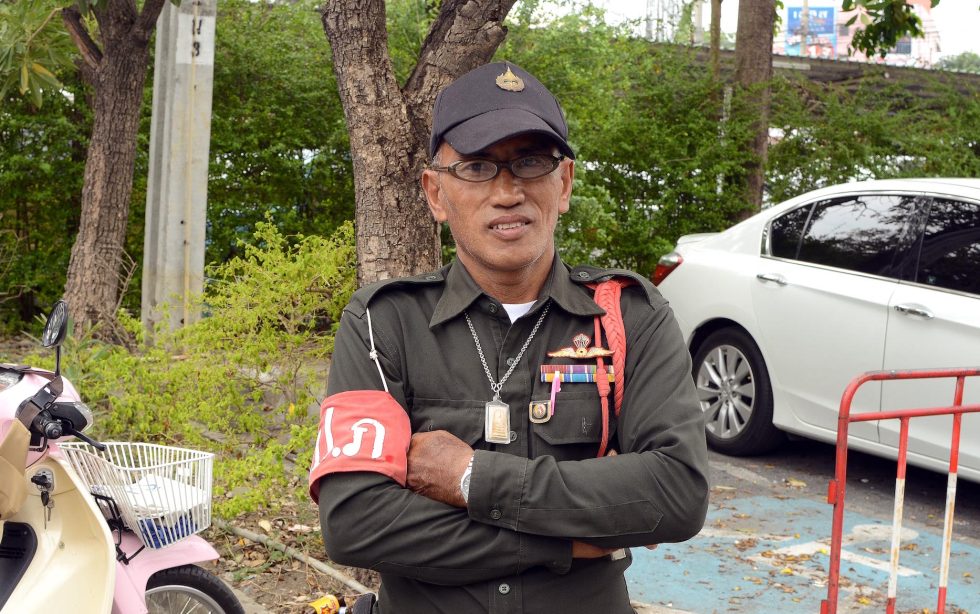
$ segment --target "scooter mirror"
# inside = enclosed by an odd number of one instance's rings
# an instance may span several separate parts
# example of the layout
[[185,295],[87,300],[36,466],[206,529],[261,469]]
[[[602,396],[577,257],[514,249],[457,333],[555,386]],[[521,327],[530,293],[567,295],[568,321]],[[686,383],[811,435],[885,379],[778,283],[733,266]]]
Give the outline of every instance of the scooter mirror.
[[48,348],[60,346],[64,340],[67,329],[68,319],[68,312],[67,305],[63,300],[59,300],[52,309],[49,315],[41,336],[41,343],[43,347]]

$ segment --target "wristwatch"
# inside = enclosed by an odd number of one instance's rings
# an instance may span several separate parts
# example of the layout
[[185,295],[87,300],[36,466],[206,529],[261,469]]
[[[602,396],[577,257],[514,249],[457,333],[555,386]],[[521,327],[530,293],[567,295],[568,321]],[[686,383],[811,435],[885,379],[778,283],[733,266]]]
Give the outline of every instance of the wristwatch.
[[468,503],[468,498],[473,464],[474,454],[471,458],[460,480],[460,488],[464,502]]

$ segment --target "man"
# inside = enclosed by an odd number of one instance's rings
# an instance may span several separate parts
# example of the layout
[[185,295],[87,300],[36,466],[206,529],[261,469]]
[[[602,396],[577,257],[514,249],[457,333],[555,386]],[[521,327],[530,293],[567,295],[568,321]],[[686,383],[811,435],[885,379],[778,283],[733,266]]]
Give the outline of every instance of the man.
[[[511,63],[494,63],[475,69],[448,86],[436,99],[430,148],[433,163],[420,179],[435,220],[448,223],[457,244],[457,259],[437,272],[370,285],[357,292],[344,312],[336,342],[311,477],[311,494],[319,500],[323,536],[331,560],[381,572],[379,611],[383,614],[554,613],[632,613],[623,574],[632,559],[623,548],[689,539],[701,529],[707,507],[706,452],[702,418],[690,374],[690,359],[667,303],[645,279],[629,272],[565,266],[555,253],[554,233],[559,215],[568,211],[574,172],[565,119],[557,100],[536,78]],[[633,284],[622,290],[621,307],[626,339],[625,384],[618,418],[601,399],[604,363],[610,331],[598,331],[597,317],[605,312],[593,301],[591,284],[615,273]]]

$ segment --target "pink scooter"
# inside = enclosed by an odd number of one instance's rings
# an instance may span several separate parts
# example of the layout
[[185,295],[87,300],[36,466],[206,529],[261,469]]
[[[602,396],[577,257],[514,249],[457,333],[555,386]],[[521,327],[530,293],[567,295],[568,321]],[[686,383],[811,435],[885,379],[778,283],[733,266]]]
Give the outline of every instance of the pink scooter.
[[[210,524],[211,455],[191,450],[125,442],[98,443],[83,433],[94,419],[71,383],[60,374],[60,347],[67,330],[67,306],[60,301],[50,314],[41,339],[43,347],[56,348],[57,364],[54,373],[19,365],[0,364],[0,613],[9,614],[40,612],[69,612],[126,614],[196,612],[244,614],[238,599],[221,580],[193,563],[218,559],[218,552],[197,534]],[[72,436],[82,442],[58,442]]]

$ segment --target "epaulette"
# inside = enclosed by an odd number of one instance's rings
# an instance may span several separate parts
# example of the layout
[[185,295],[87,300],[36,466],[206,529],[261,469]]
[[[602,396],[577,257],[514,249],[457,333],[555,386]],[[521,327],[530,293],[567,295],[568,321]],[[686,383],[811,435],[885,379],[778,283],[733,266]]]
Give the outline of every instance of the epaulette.
[[624,269],[604,268],[585,265],[575,266],[570,271],[570,277],[573,282],[582,285],[596,284],[615,277],[625,277],[636,283],[643,291],[650,306],[657,307],[666,303],[666,301],[649,279],[632,271]]
[[366,308],[376,296],[393,289],[422,285],[431,285],[444,282],[448,266],[438,270],[409,277],[392,278],[371,283],[359,288],[353,295],[346,309],[358,317],[363,316]]

